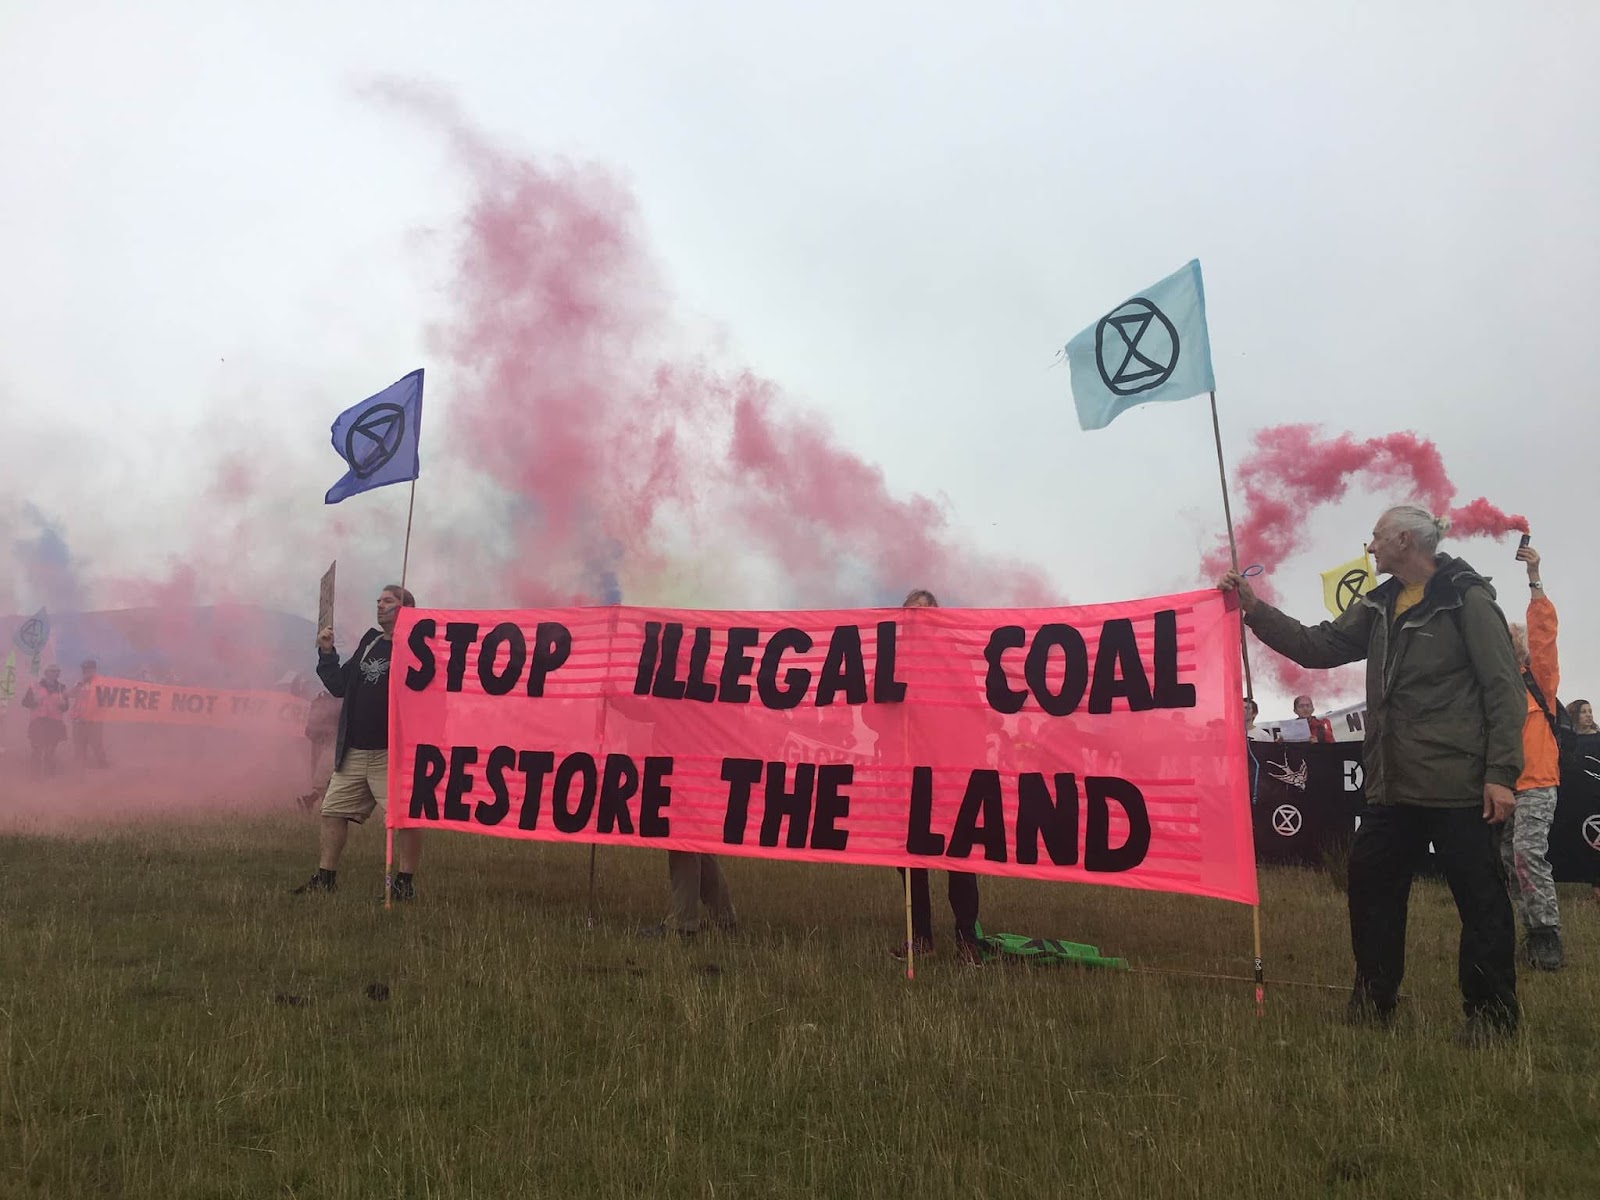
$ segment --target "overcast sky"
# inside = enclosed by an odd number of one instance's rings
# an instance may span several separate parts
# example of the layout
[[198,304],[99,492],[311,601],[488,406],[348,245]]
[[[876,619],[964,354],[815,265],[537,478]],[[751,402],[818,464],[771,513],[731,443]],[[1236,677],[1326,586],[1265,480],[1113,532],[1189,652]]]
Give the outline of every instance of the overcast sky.
[[[1564,697],[1600,692],[1598,501],[1600,164],[1594,133],[1600,4],[1558,3],[1251,4],[555,4],[521,3],[25,4],[0,0],[0,155],[7,181],[0,193],[0,401],[9,435],[0,459],[4,543],[26,536],[25,501],[59,523],[87,578],[138,575],[175,548],[175,522],[209,519],[195,480],[214,441],[302,439],[310,474],[281,479],[286,529],[322,522],[303,574],[262,586],[267,603],[302,608],[339,537],[319,500],[339,471],[325,440],[333,413],[432,358],[427,331],[445,316],[448,263],[438,234],[459,220],[469,192],[433,133],[361,93],[374,78],[417,80],[447,93],[487,136],[519,153],[600,165],[633,191],[643,232],[686,328],[828,418],[843,443],[882,466],[895,492],[937,495],[973,545],[1040,565],[1075,602],[1193,587],[1200,552],[1222,525],[1205,401],[1141,408],[1093,435],[1077,430],[1060,344],[1126,296],[1197,256],[1203,262],[1226,449],[1236,462],[1256,428],[1302,420],[1367,437],[1407,428],[1436,440],[1459,491],[1529,515],[1563,619]],[[1354,556],[1387,496],[1355,489],[1341,505],[1309,516],[1315,550],[1272,568],[1288,608],[1306,620],[1321,616],[1318,571]],[[1469,540],[1450,547],[1497,578],[1513,616],[1526,595],[1511,545]],[[14,564],[0,609],[31,605]],[[359,567],[349,586],[377,587],[388,562]],[[448,412],[449,374],[430,372],[430,395]],[[371,507],[393,517],[405,489],[389,489]]]

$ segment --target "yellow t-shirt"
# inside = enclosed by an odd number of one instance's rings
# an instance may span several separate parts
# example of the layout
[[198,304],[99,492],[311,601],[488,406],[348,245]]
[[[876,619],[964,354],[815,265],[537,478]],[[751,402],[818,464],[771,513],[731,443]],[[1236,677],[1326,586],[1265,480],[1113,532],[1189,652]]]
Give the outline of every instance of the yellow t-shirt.
[[1425,592],[1426,583],[1418,583],[1403,587],[1401,592],[1396,595],[1393,618],[1396,622],[1409,610],[1421,602]]

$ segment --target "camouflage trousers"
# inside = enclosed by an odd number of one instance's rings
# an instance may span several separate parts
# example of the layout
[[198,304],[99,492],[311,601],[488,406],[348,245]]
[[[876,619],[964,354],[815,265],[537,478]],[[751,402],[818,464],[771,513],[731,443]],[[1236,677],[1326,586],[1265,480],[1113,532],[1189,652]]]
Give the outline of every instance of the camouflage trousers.
[[1560,917],[1553,873],[1547,857],[1550,831],[1556,806],[1557,788],[1540,787],[1517,791],[1513,814],[1504,825],[1501,837],[1501,854],[1516,911],[1525,929],[1560,929]]

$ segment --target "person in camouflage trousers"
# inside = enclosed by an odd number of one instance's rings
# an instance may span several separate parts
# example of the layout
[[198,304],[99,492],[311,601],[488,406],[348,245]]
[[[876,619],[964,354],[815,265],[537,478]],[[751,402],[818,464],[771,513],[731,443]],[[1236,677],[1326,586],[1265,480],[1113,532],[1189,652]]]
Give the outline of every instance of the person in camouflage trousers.
[[1544,591],[1540,573],[1540,553],[1529,545],[1519,549],[1516,557],[1526,565],[1531,595],[1524,625],[1511,625],[1511,634],[1527,692],[1523,733],[1524,767],[1516,785],[1516,805],[1502,832],[1501,851],[1515,908],[1525,932],[1523,961],[1546,972],[1558,970],[1566,963],[1560,936],[1560,915],[1553,873],[1547,855],[1560,778],[1559,748],[1553,725],[1560,677],[1557,650],[1558,621],[1555,607]]

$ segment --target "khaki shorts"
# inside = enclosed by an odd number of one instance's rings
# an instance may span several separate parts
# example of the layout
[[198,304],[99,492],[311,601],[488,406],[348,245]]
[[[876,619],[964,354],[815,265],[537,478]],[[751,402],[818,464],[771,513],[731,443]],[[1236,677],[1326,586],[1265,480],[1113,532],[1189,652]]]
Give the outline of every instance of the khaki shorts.
[[387,750],[346,749],[342,768],[334,771],[324,793],[321,809],[322,816],[343,818],[358,824],[364,822],[376,807],[385,805],[387,797]]

